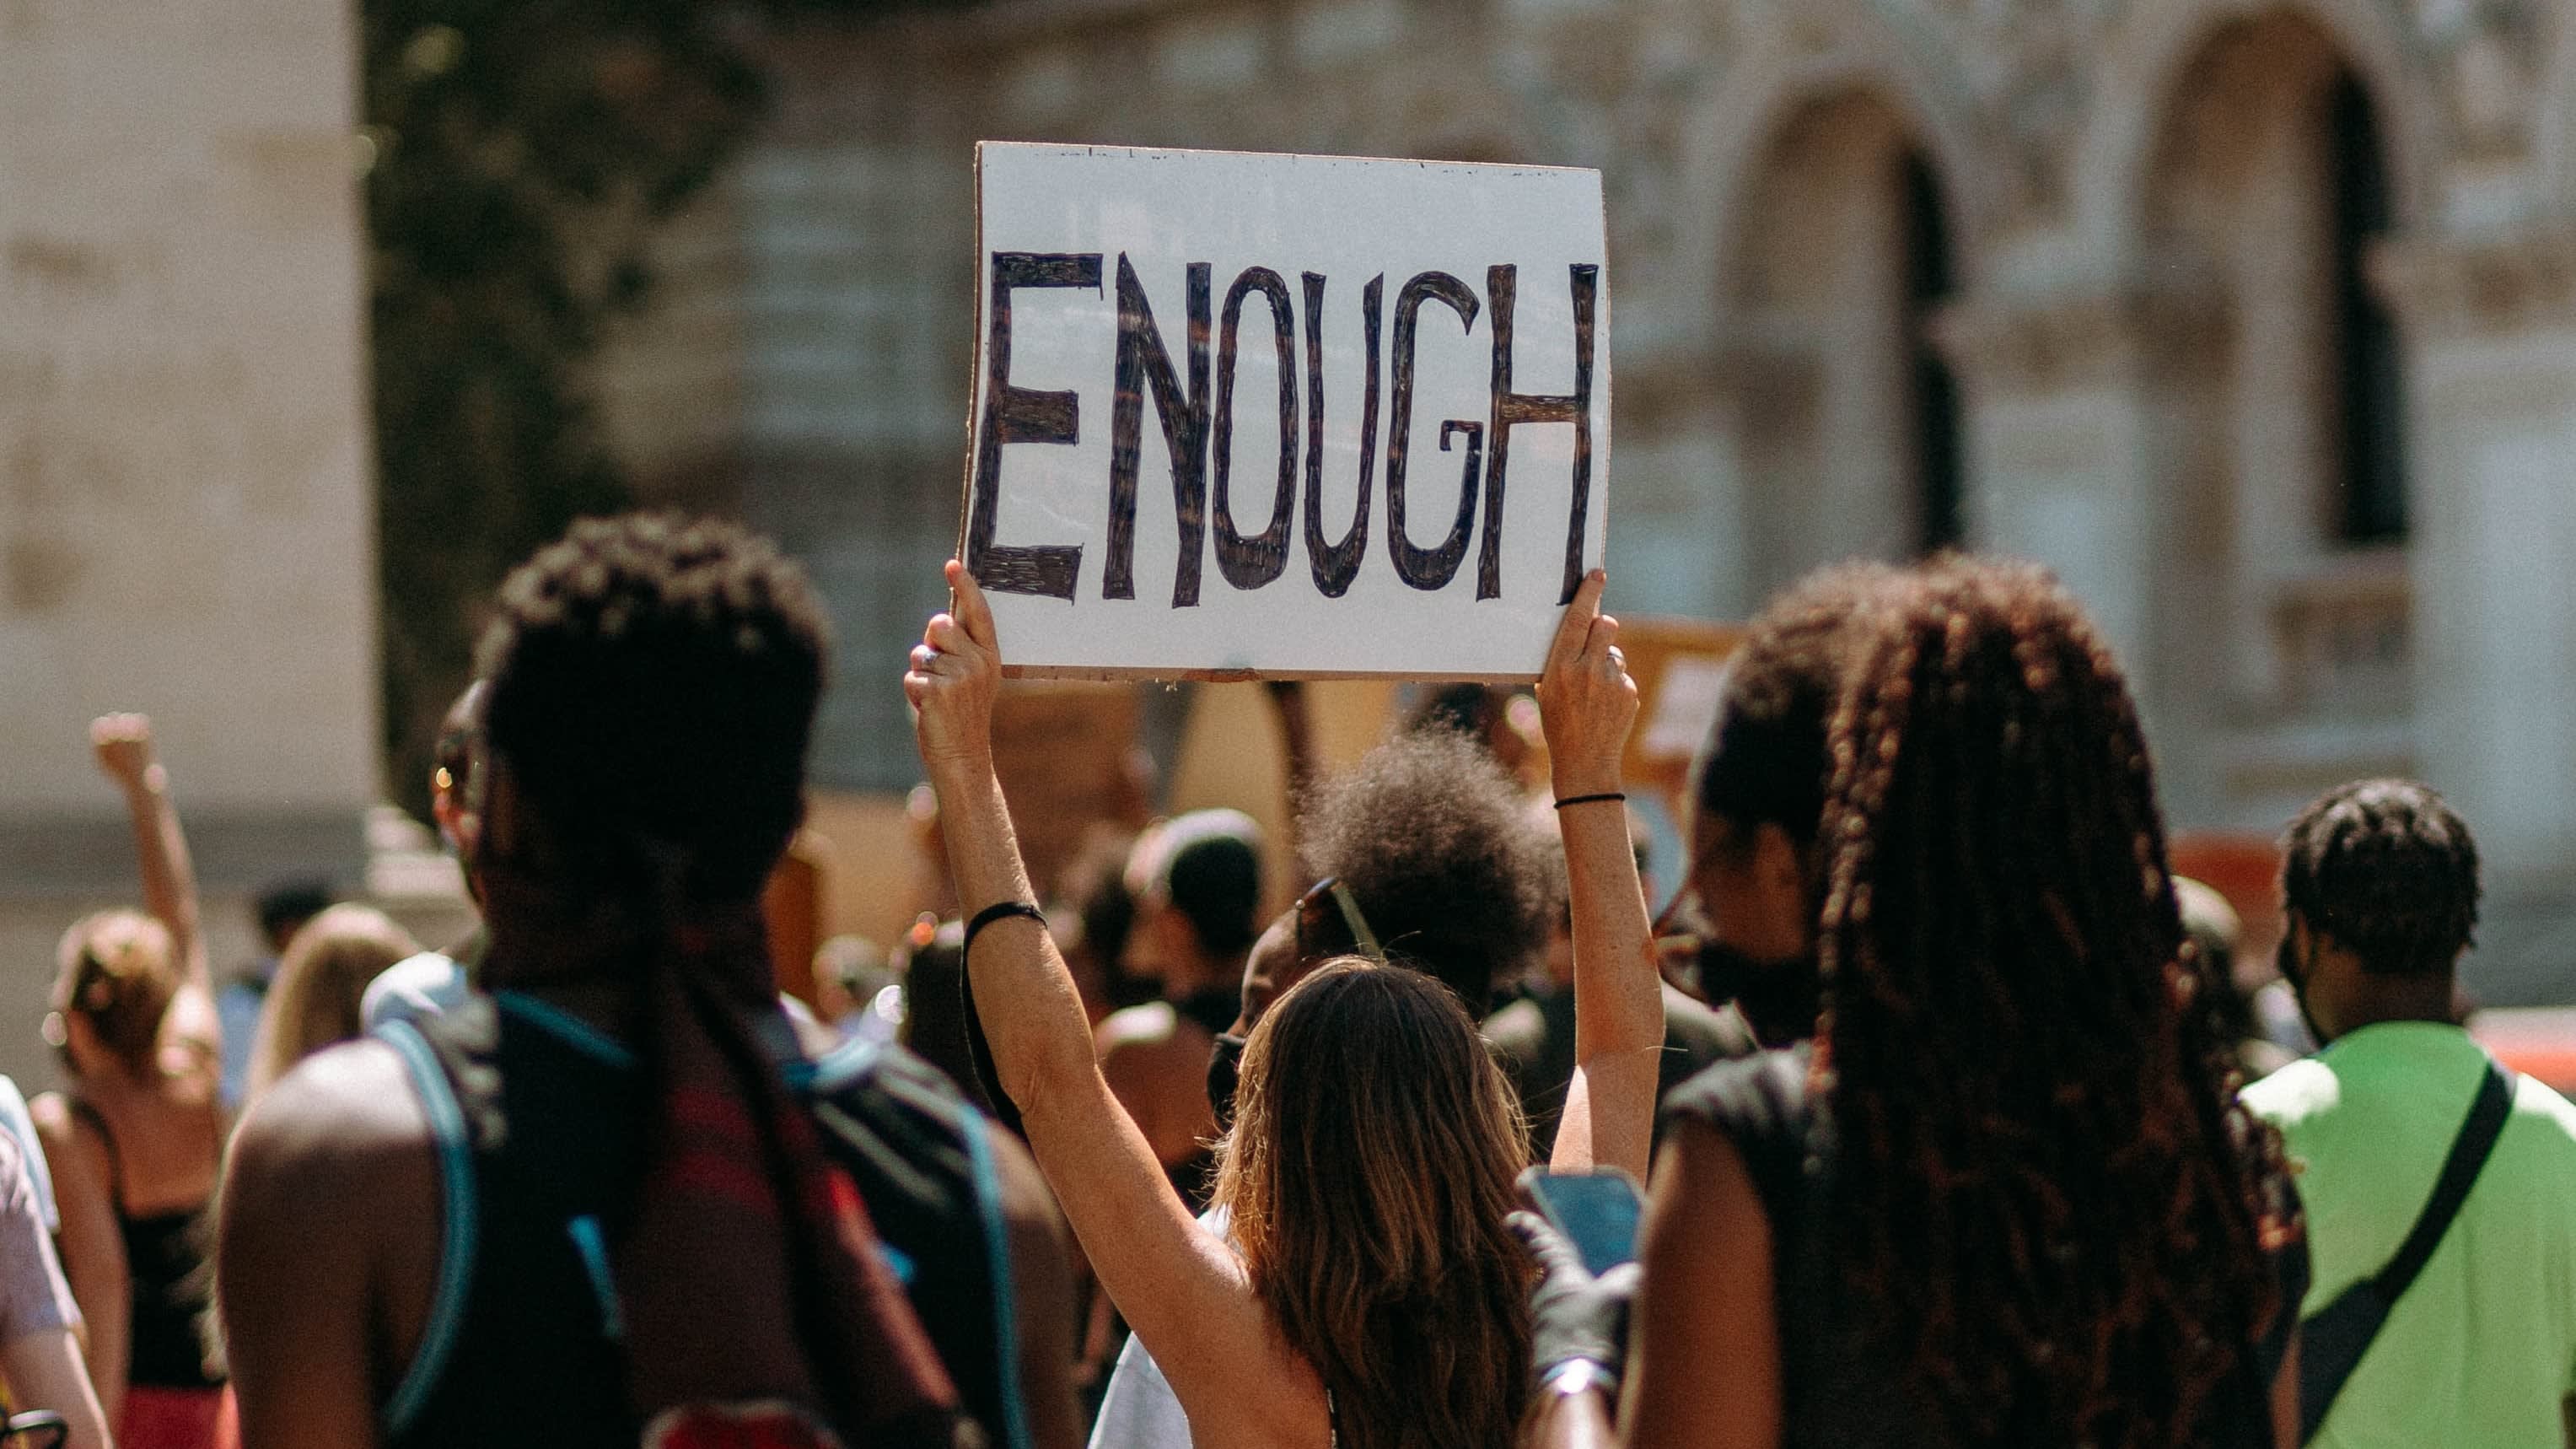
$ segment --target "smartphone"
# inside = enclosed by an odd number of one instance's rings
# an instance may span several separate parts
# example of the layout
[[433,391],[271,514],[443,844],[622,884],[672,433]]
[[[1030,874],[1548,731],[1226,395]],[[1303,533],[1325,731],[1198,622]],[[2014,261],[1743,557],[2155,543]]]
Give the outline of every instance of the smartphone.
[[1635,1258],[1637,1233],[1642,1209],[1641,1193],[1631,1176],[1615,1168],[1598,1168],[1588,1173],[1560,1174],[1533,1167],[1519,1178],[1520,1187],[1542,1216],[1575,1246],[1587,1270],[1597,1275]]

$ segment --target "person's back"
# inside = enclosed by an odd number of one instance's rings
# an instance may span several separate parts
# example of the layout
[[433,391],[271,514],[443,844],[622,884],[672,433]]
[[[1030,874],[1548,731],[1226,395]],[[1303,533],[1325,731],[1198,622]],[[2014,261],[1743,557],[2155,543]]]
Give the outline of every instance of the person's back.
[[582,524],[511,577],[482,659],[492,683],[474,804],[458,822],[486,908],[485,999],[307,1057],[262,1098],[237,1138],[222,1211],[223,1311],[246,1439],[264,1446],[678,1446],[733,1432],[771,1443],[941,1444],[975,1428],[995,1445],[1068,1445],[1070,1294],[1034,1170],[925,1071],[893,1056],[810,1061],[775,993],[759,890],[796,826],[822,657],[819,606],[799,574],[769,547],[729,527],[635,518]]
[[[2513,1111],[2457,1218],[2341,1393],[2316,1442],[2341,1449],[2426,1444],[2509,1445],[2558,1443],[2561,1399],[2576,1388],[2576,1107],[2541,1082],[2523,1076],[2515,1085]],[[2247,1089],[2246,1102],[2282,1132],[2305,1208],[2314,1278],[2304,1309],[2312,1314],[2387,1264],[2411,1229],[2478,1092],[2489,1059],[2463,1029],[2432,1022],[2388,1022],[2361,1028]]]
[[[456,1291],[434,1302],[428,1319],[453,1328],[423,1335],[385,1412],[392,1445],[541,1444],[555,1449],[636,1444],[642,1428],[626,1395],[620,1296],[608,1254],[631,1230],[650,1164],[651,1086],[636,1053],[534,997],[506,991],[385,1032],[439,1134],[447,1121],[463,1135],[443,1145],[463,1167],[445,1189],[471,1201],[476,1241],[443,1246],[439,1273]],[[1016,1362],[993,1349],[997,1296],[1007,1305],[1012,1262],[998,1247],[1043,1199],[1033,1172],[939,1074],[897,1046],[859,1044],[810,1059],[788,1052],[779,1062],[783,1079],[824,1125],[825,1150],[851,1174],[870,1210],[882,1246],[975,1418],[998,1428],[1024,1412]]]
[[[2285,833],[2283,883],[2290,924],[2281,959],[2325,1048],[2246,1089],[2247,1105],[2281,1130],[2305,1210],[2314,1276],[2301,1313],[2311,1320],[2358,1282],[2382,1272],[2422,1215],[2491,1067],[2486,1052],[2448,1018],[2455,964],[2473,934],[2478,892],[2476,852],[2466,825],[2430,790],[2408,781],[2380,780],[2344,785],[2315,801]],[[2458,1212],[2333,1399],[2312,1442],[2340,1449],[2424,1444],[2517,1445],[2562,1442],[2562,1402],[2576,1387],[2576,1106],[2527,1077],[2514,1083],[2511,1110]],[[2312,1362],[2322,1350],[2313,1333],[2302,1349]]]
[[66,1067],[67,1091],[37,1097],[30,1111],[56,1189],[61,1260],[89,1328],[88,1362],[104,1408],[121,1442],[145,1449],[191,1449],[214,1442],[220,1424],[222,1375],[202,1330],[210,1294],[200,1220],[215,1187],[226,1121],[217,1099],[221,1048],[188,852],[163,768],[154,761],[149,721],[140,716],[107,716],[92,724],[93,741],[102,767],[126,789],[147,913],[108,910],[81,921],[64,936],[46,1032]]
[[[1724,939],[1701,942],[1700,978],[1761,986],[1723,994],[1784,1004],[1802,960],[1824,967],[1811,1048],[1721,1064],[1678,1091],[1639,1235],[1638,1267],[1592,1279],[1561,1237],[1533,1219],[1521,1225],[1550,1265],[1533,1333],[1545,1398],[1533,1442],[2000,1449],[2075,1444],[2271,1449],[2285,1424],[2285,1329],[2306,1269],[2272,1137],[2236,1103],[2229,1045],[2183,1008],[2181,924],[2170,889],[2146,746],[2111,653],[2060,586],[2033,568],[1963,559],[1937,561],[1861,596],[1830,713],[1802,711],[1805,767],[1756,772],[1774,798],[1748,823],[1714,781],[1742,783],[1741,689],[1730,695],[1700,770],[1702,803],[1720,806],[1696,833],[1688,891]],[[1778,896],[1815,904],[1760,940],[1744,907]],[[1795,593],[1757,619],[1747,656],[1805,614]],[[1638,1281],[1634,1343],[1607,1316]],[[1800,818],[1812,823],[1813,856],[1788,837]],[[1604,1097],[1584,1104],[1597,1133]],[[1649,1106],[1632,1085],[1622,1110]]]
[[1159,980],[1164,999],[1113,1012],[1096,1026],[1095,1039],[1104,1078],[1145,1135],[1175,1186],[1195,1206],[1205,1204],[1211,1158],[1206,1146],[1220,1128],[1207,1103],[1205,1084],[1216,1037],[1236,1021],[1244,959],[1259,932],[1260,831],[1250,817],[1226,808],[1185,813],[1147,833],[1136,845],[1129,872],[1139,914],[1127,943],[1128,968]]

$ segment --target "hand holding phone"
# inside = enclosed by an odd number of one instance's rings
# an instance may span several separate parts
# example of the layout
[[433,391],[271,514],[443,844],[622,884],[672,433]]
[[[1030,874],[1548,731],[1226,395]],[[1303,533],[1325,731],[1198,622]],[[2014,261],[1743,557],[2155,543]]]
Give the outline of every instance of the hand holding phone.
[[1518,1186],[1542,1216],[1578,1250],[1587,1271],[1597,1276],[1622,1263],[1634,1261],[1643,1200],[1636,1184],[1626,1173],[1614,1168],[1598,1168],[1586,1173],[1557,1173],[1534,1167],[1521,1175]]

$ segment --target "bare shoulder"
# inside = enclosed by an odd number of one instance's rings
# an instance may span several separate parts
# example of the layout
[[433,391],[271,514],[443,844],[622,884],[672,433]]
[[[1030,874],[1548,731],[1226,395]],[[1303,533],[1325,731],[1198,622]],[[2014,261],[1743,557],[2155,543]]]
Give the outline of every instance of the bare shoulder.
[[217,1214],[216,1267],[224,1329],[248,1443],[371,1444],[377,1387],[403,1378],[420,1347],[437,1288],[441,1258],[439,1165],[429,1118],[401,1057],[383,1042],[364,1040],[333,1047],[306,1059],[254,1103],[235,1135]]
[[1694,1194],[1722,1195],[1729,1202],[1759,1204],[1745,1158],[1732,1137],[1722,1129],[1687,1115],[1675,1119],[1670,1140],[1674,1173],[1683,1189]]
[[394,1195],[414,1191],[435,1172],[430,1124],[401,1057],[381,1041],[363,1040],[337,1045],[306,1059],[254,1103],[234,1139],[225,1192],[227,1221],[250,1208],[296,1217],[312,1211],[340,1218],[362,1204],[381,1204]]
[[56,1091],[41,1094],[29,1102],[29,1115],[51,1174],[58,1179],[93,1176],[104,1185],[108,1177],[106,1146],[94,1129],[85,1130],[66,1093]]
[[1692,1257],[1742,1252],[1750,1241],[1755,1251],[1768,1253],[1769,1221],[1744,1158],[1733,1139],[1716,1127],[1686,1116],[1675,1119],[1651,1185],[1643,1237],[1646,1249]]

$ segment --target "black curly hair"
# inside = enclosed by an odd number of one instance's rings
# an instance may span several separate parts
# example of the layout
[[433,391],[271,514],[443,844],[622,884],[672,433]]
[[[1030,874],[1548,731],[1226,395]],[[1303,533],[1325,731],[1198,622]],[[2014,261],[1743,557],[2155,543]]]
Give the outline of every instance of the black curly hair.
[[2447,973],[2473,941],[2480,901],[2479,861],[2475,842],[2466,824],[2434,789],[2412,780],[2381,778],[2350,782],[2328,791],[2304,809],[2281,836],[2283,897],[2288,911],[2357,956],[2364,969],[2379,974]]
[[801,570],[768,542],[730,523],[642,514],[582,521],[509,575],[479,650],[480,673],[490,681],[484,736],[544,828],[554,868],[584,886],[628,894],[653,888],[667,861],[680,861],[679,888],[697,900],[731,900],[757,893],[802,818],[804,766],[826,656],[823,610]]
[[1825,748],[1828,723],[1846,676],[1853,622],[1865,617],[1870,598],[1903,576],[1893,566],[1859,560],[1816,569],[1773,598],[1753,620],[1739,649],[1728,661],[1723,702],[1695,768],[1692,797],[1702,816],[1722,819],[1740,838],[1765,823],[1779,825],[1803,851],[1813,844],[1823,808],[1829,771]]
[[1516,974],[1547,939],[1551,894],[1543,838],[1529,821],[1522,798],[1498,762],[1481,745],[1449,729],[1405,733],[1377,746],[1348,770],[1319,781],[1304,800],[1299,829],[1305,861],[1316,878],[1339,877],[1392,960],[1416,966],[1449,986],[1469,1012],[1479,1017],[1491,1007],[1495,984]]
[[1881,602],[1828,735],[1834,771],[1822,829],[1828,867],[1818,955],[1829,986],[1818,1038],[1841,1155],[1835,1196],[1845,1228],[1845,1278],[1921,1410],[1919,1442],[1947,1446],[2087,1443],[2114,1449],[2205,1443],[2211,1414],[2262,1414],[2251,1349],[2282,1305],[2265,1251],[2295,1229],[2276,1139],[2231,1092],[2232,1048],[2183,1005],[2182,935],[2145,739],[2111,650],[2056,581],[2037,567],[1948,558],[1924,566]]

